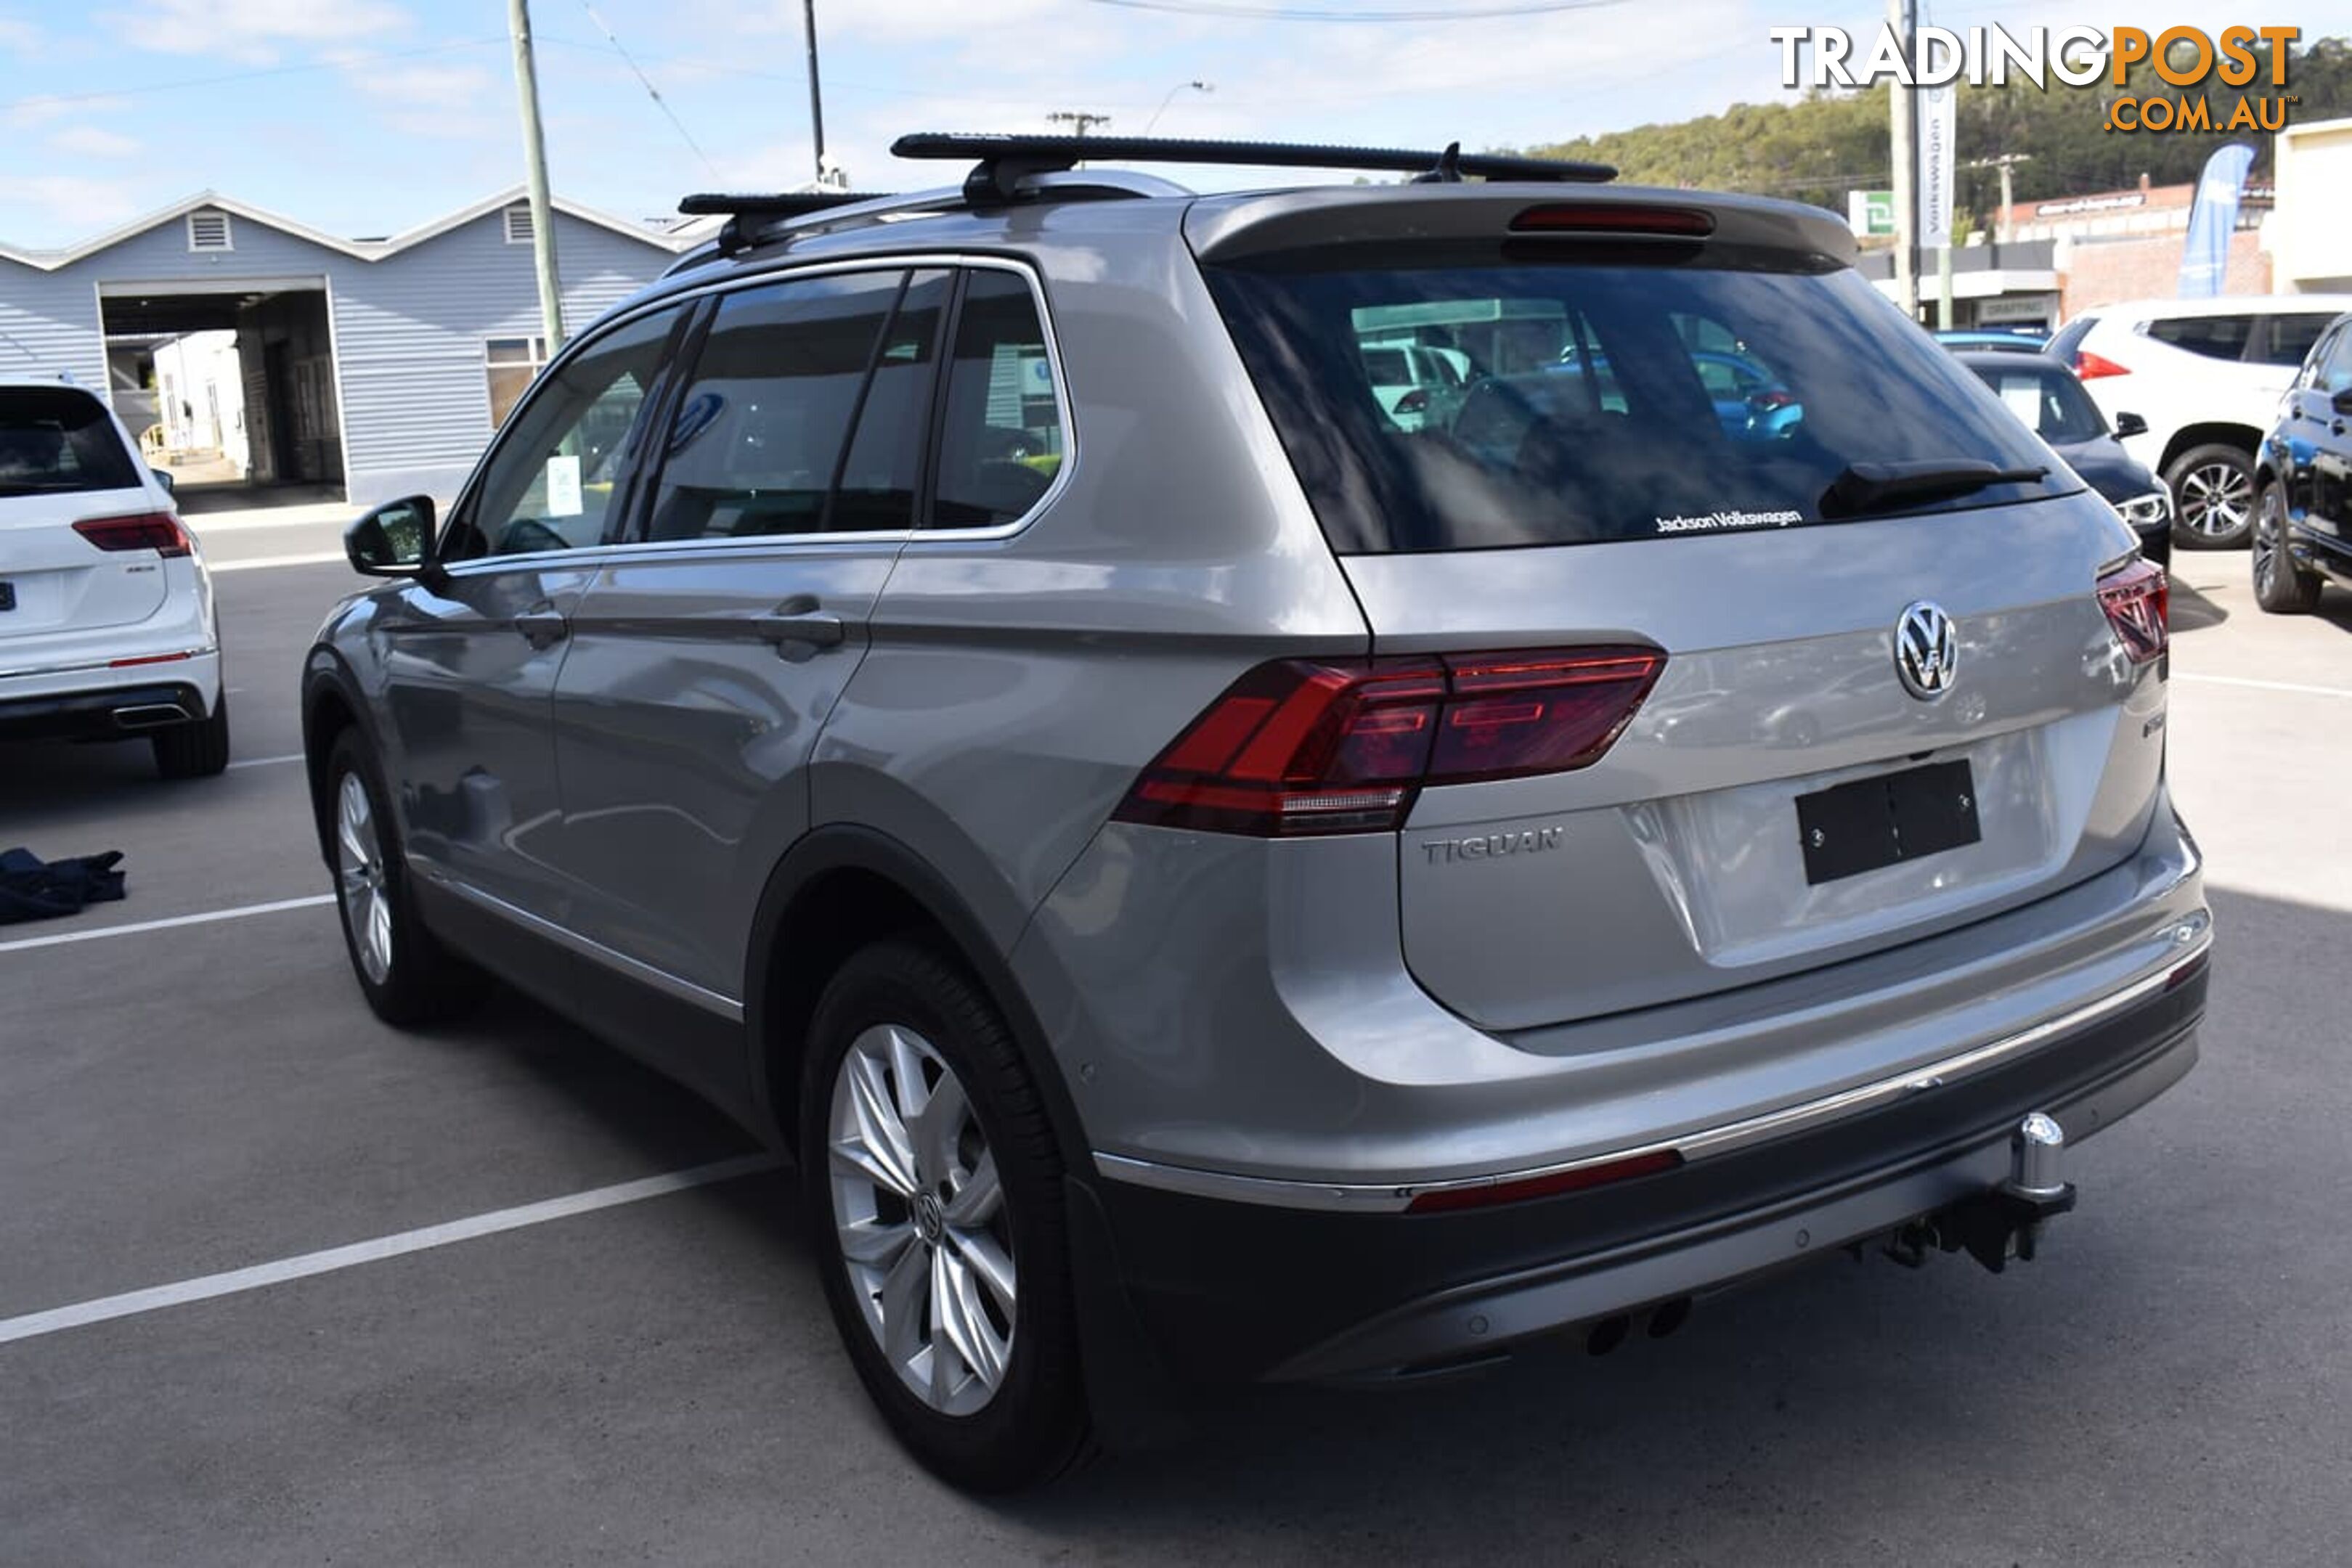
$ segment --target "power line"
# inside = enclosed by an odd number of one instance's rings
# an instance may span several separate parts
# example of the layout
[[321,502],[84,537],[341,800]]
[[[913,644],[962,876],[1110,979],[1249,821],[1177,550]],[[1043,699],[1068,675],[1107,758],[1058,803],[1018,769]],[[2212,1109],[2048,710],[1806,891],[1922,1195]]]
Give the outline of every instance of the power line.
[[1519,0],[1516,3],[1434,9],[1328,11],[1295,5],[1236,4],[1223,0],[1092,0],[1092,3],[1132,9],[1255,21],[1297,21],[1342,23],[1436,22],[1519,17],[1600,8],[1625,4],[1628,0]]
[[592,22],[604,33],[615,52],[636,78],[654,102],[716,181],[719,177],[717,167],[696,141],[673,109],[588,0],[582,0],[583,8]]
[[320,71],[341,70],[367,64],[509,43],[505,35],[451,41],[404,49],[343,56],[339,58],[160,82],[130,82],[110,89],[67,94],[41,94],[11,100],[0,100],[0,110],[123,99],[141,94],[213,86],[266,78]]

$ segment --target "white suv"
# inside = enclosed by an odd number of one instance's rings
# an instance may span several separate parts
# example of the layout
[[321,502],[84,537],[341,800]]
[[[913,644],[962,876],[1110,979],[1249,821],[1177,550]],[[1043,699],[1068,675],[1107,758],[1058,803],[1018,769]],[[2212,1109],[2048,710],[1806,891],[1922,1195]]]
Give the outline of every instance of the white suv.
[[2303,295],[2149,300],[2097,307],[2076,318],[2053,337],[2048,351],[2070,363],[2119,433],[2129,431],[2134,414],[2147,428],[2122,437],[2128,454],[2161,476],[2175,496],[2175,540],[2185,548],[2229,549],[2247,543],[2255,508],[2254,456],[2308,350],[2330,320],[2352,308],[2352,296]]
[[229,739],[212,590],[194,540],[178,519],[167,483],[146,466],[118,419],[98,397],[61,378],[0,380],[0,738],[150,738],[159,771],[168,779],[216,775],[227,765]]

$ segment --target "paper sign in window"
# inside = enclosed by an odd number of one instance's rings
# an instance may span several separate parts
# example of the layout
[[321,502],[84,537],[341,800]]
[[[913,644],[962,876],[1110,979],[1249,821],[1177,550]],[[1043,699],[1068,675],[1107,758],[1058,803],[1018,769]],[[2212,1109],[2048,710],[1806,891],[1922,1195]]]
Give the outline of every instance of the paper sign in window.
[[2030,378],[2004,380],[2000,390],[2000,400],[2030,428],[2039,431],[2042,402],[2041,389],[2038,382]]
[[576,455],[557,455],[549,456],[546,468],[547,516],[551,517],[568,517],[581,516],[584,509],[583,489],[581,458]]

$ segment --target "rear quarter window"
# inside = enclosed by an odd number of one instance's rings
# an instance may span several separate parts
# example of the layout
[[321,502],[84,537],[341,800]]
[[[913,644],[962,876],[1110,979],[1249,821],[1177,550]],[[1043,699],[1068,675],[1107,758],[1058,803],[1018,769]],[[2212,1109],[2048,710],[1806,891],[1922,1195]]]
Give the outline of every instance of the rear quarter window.
[[2163,319],[2147,322],[2143,329],[2145,335],[2159,342],[2208,358],[2227,361],[2242,361],[2256,321],[2252,315],[2224,315],[2219,316]]

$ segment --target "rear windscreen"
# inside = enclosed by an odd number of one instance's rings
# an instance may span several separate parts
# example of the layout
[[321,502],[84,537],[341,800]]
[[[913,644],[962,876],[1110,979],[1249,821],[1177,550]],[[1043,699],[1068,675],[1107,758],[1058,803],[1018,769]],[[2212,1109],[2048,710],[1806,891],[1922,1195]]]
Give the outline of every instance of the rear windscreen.
[[[1950,495],[1902,494],[1855,505],[1853,466],[1989,463],[2002,470],[2047,467],[2050,455],[1978,381],[1851,272],[1742,271],[1693,264],[1528,262],[1500,256],[1331,267],[1288,262],[1208,268],[1209,284],[1333,548],[1348,554],[1567,544],[1780,528],[1866,516],[1958,510],[2074,489],[2066,472]],[[1399,367],[1415,361],[1453,366],[1448,377],[1410,377],[1412,394],[1399,398]]]
[[0,496],[135,488],[142,481],[104,407],[89,393],[69,388],[0,387]]

